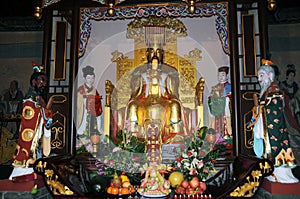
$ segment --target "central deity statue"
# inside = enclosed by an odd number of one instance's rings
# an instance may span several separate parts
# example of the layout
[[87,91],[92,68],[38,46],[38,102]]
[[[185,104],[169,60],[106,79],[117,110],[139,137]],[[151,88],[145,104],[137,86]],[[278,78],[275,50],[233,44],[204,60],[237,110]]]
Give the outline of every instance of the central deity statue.
[[148,63],[135,69],[132,74],[131,86],[132,92],[131,97],[126,107],[125,114],[125,119],[129,125],[130,131],[137,137],[157,144],[162,143],[166,144],[175,143],[181,143],[183,140],[185,135],[189,135],[187,128],[187,122],[184,117],[184,109],[178,97],[179,77],[178,71],[173,67],[163,64],[163,57],[164,51],[161,49],[148,48],[146,53]]

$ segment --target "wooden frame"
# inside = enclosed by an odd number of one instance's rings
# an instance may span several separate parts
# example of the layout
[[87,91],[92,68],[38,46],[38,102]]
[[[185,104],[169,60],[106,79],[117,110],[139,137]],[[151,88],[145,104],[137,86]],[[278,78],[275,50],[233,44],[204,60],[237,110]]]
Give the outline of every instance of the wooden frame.
[[[104,87],[105,82],[110,74],[114,74],[117,72],[111,72],[111,68],[114,67],[110,60],[106,58],[93,63],[92,59],[88,53],[91,49],[90,45],[94,45],[93,52],[96,48],[94,43],[98,41],[92,36],[93,32],[96,28],[96,23],[100,23],[103,21],[107,27],[108,23],[117,21],[132,20],[132,21],[136,18],[144,19],[152,16],[165,18],[168,17],[182,18],[191,20],[192,19],[198,22],[206,18],[213,18],[214,20],[213,27],[218,39],[219,44],[224,57],[227,56],[227,62],[217,64],[217,63],[202,64],[207,68],[197,71],[198,79],[202,76],[207,79],[205,91],[205,98],[207,98],[212,86],[217,83],[217,74],[218,68],[222,65],[230,65],[229,39],[228,14],[228,2],[217,2],[210,4],[205,3],[196,5],[196,12],[192,14],[188,12],[188,6],[181,4],[175,4],[157,5],[154,7],[151,5],[125,7],[116,7],[115,10],[116,14],[113,16],[108,16],[106,8],[99,7],[80,8],[81,17],[80,32],[79,65],[78,70],[77,85],[82,85],[82,76],[81,69],[87,65],[92,65],[102,69],[108,68],[101,72],[95,68],[96,75],[101,73],[104,78],[98,77],[98,81],[96,78],[96,87],[103,96],[105,92]],[[197,27],[197,31],[203,31],[206,29],[196,26],[193,28]],[[105,33],[101,34],[101,31],[96,34],[105,37]],[[125,57],[130,56],[130,53],[121,55]],[[103,53],[97,53],[97,56],[103,56]],[[210,75],[203,75],[203,70],[207,73]],[[195,33],[199,38],[202,34]],[[211,51],[216,53],[216,48]],[[108,53],[114,53],[111,49]],[[96,63],[101,63],[101,66],[100,66]],[[104,28],[100,29],[104,32]],[[116,42],[116,46],[120,43]],[[115,81],[114,76],[112,79]]]

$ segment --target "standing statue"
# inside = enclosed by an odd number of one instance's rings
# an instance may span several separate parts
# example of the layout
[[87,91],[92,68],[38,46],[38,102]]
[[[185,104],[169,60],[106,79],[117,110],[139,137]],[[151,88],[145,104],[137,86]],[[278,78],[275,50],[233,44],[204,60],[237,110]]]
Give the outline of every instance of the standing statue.
[[212,87],[211,93],[208,99],[209,111],[209,127],[215,129],[216,132],[221,134],[225,139],[232,137],[231,116],[231,85],[228,81],[228,77],[229,67],[227,66],[223,66],[218,69],[218,84]]
[[263,65],[258,70],[258,81],[261,88],[259,98],[254,94],[254,106],[252,110],[253,116],[247,127],[253,127],[254,139],[254,151],[257,157],[270,159],[274,163],[275,167],[273,175],[269,177],[271,181],[292,183],[299,181],[292,175],[291,168],[295,167],[295,159],[289,143],[288,132],[284,117],[284,100],[283,93],[278,84],[274,81],[275,75],[273,68],[269,65]]
[[77,126],[78,124],[77,134],[81,136],[85,136],[89,138],[90,135],[94,133],[100,133],[100,129],[101,125],[100,116],[102,113],[102,105],[101,101],[102,97],[99,94],[97,90],[94,86],[95,77],[94,68],[90,66],[86,66],[86,67],[82,69],[83,75],[85,81],[84,84],[79,87],[77,91],[77,109],[78,113],[77,118]]
[[23,101],[23,108],[19,136],[16,153],[13,158],[13,163],[14,169],[10,177],[13,180],[25,175],[34,173],[32,167],[36,160],[41,157],[50,155],[51,148],[50,144],[51,140],[51,134],[52,114],[51,105],[53,100],[51,97],[46,104],[46,92],[45,92],[48,80],[46,74],[41,70],[43,70],[42,66],[38,66],[35,62],[32,63],[34,72],[31,76],[30,81],[30,87],[26,96]]
[[288,97],[286,100],[288,101],[288,105],[291,111],[292,115],[292,116],[296,121],[299,126],[300,124],[300,111],[299,92],[299,86],[297,82],[295,80],[296,74],[296,70],[295,65],[291,64],[289,64],[288,66],[287,64],[286,76],[286,80],[280,82],[280,86]]

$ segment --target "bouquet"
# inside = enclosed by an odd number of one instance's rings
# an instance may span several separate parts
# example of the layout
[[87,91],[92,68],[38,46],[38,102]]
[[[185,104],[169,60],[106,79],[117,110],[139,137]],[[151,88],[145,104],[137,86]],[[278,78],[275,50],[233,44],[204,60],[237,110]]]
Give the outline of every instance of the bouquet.
[[208,134],[208,130],[207,127],[203,127],[200,129],[196,129],[194,133],[191,137],[187,137],[185,141],[185,145],[181,149],[179,155],[172,165],[176,171],[178,171],[184,174],[185,179],[190,180],[196,175],[201,181],[205,181],[215,173],[216,171],[214,167],[215,160],[218,156],[219,152],[218,150],[213,150],[213,144],[205,140]]
[[136,137],[131,134],[127,129],[123,129],[118,132],[115,140],[108,142],[102,143],[101,154],[98,158],[97,156],[96,166],[98,169],[98,175],[110,176],[117,175],[124,173],[132,180],[136,182],[140,182],[141,177],[140,173],[140,169],[146,161],[145,146],[145,141],[140,140]]

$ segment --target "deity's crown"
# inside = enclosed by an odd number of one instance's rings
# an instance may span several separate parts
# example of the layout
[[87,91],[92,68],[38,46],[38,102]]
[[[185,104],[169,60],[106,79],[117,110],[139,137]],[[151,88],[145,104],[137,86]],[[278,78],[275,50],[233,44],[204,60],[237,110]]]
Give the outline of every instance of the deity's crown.
[[40,65],[33,61],[32,62],[33,72],[45,72],[44,69],[45,69],[43,65]]
[[273,62],[269,60],[265,59],[263,59],[261,60],[262,64],[263,65],[267,65],[272,66],[273,64]]

